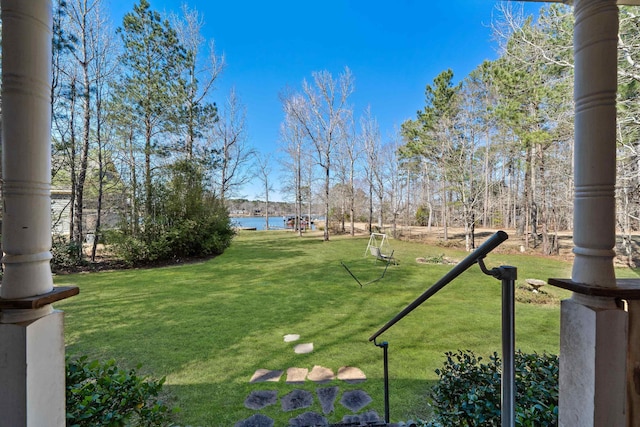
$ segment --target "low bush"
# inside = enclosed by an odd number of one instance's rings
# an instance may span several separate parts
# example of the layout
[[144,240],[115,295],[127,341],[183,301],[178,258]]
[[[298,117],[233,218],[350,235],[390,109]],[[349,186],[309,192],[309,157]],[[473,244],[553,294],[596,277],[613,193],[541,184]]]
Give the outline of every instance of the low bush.
[[171,409],[163,403],[159,396],[165,379],[155,380],[140,376],[135,368],[128,371],[118,368],[113,360],[105,362],[87,360],[86,356],[75,359],[67,358],[66,375],[66,425],[70,427],[121,426],[172,426],[172,416],[176,409]]
[[525,286],[520,285],[515,287],[515,300],[518,302],[527,304],[548,305],[558,305],[560,302],[560,298],[546,292],[542,290],[535,291],[530,288]]
[[429,216],[429,212],[427,207],[423,206],[419,206],[416,212],[415,217],[417,225],[422,226],[427,226],[428,224]]
[[235,234],[228,215],[225,209],[221,206],[195,219],[188,219],[176,220],[168,224],[149,226],[137,236],[132,236],[128,231],[124,230],[120,234],[112,233],[110,237],[113,245],[112,247],[117,257],[130,265],[138,265],[152,262],[174,260],[197,257],[203,257],[221,254],[230,244]]
[[[440,378],[430,394],[430,400],[434,413],[434,418],[427,425],[432,427],[441,426],[499,426],[501,413],[501,360],[495,352],[491,357],[489,363],[481,363],[483,357],[477,357],[472,351],[447,352],[443,368],[435,370]],[[516,395],[515,422],[519,426],[556,426],[558,411],[558,356],[550,354],[526,354],[519,351],[515,353]]]
[[82,259],[82,246],[63,237],[57,236],[53,238],[51,251],[52,255],[51,266],[52,270],[56,272],[76,267],[86,263],[86,261]]

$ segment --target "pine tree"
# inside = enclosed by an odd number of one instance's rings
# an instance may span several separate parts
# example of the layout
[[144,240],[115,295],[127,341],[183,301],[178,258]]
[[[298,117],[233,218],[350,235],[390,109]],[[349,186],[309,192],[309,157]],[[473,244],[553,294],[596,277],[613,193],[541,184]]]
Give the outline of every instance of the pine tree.
[[425,91],[425,106],[423,110],[418,111],[416,120],[407,120],[402,126],[402,132],[406,142],[404,146],[400,148],[400,156],[407,158],[418,156],[430,165],[435,172],[440,174],[439,179],[441,186],[442,223],[444,230],[444,241],[448,240],[448,215],[449,175],[454,158],[451,154],[456,148],[459,138],[458,114],[460,110],[459,95],[461,88],[461,83],[453,85],[453,71],[449,69],[440,73],[434,80],[432,85],[427,85]]
[[166,147],[159,137],[165,132],[176,131],[185,99],[186,84],[182,74],[192,59],[178,40],[176,33],[167,20],[162,20],[158,12],[152,11],[147,0],[140,0],[139,4],[134,6],[134,10],[124,16],[123,27],[118,29],[124,45],[124,52],[120,57],[125,73],[118,95],[122,102],[130,105],[133,113],[132,119],[143,125],[144,187],[146,221],[151,220],[153,209],[153,159],[155,155],[162,154]]

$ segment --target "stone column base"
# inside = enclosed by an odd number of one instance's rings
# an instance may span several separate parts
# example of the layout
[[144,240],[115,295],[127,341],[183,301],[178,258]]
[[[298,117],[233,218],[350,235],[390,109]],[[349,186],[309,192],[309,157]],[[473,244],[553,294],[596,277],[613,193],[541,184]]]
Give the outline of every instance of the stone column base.
[[562,301],[561,309],[560,378],[559,401],[559,425],[567,427],[584,426],[625,426],[625,370],[621,368],[625,366],[626,359],[628,315],[623,309],[615,307],[602,308],[585,305],[586,301],[578,301],[572,299]]
[[32,321],[14,324],[0,324],[0,427],[65,427],[65,358],[63,320],[63,311],[54,311],[53,313]]

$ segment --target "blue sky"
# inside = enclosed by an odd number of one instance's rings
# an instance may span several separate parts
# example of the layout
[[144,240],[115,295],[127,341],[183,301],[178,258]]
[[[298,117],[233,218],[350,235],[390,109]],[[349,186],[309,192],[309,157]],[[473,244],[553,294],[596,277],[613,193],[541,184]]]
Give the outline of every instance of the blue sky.
[[[443,69],[452,68],[455,80],[462,79],[484,60],[497,58],[497,43],[492,39],[491,22],[499,0],[442,0],[350,1],[326,0],[314,2],[304,1],[247,1],[149,0],[151,8],[160,12],[179,12],[182,3],[196,9],[204,16],[203,36],[214,41],[219,52],[225,54],[227,65],[212,98],[221,104],[233,86],[247,110],[249,143],[261,152],[277,154],[279,125],[283,118],[279,95],[287,87],[300,90],[303,78],[309,80],[313,71],[328,70],[336,77],[348,65],[355,79],[355,91],[350,100],[357,118],[369,104],[378,121],[383,139],[387,140],[404,120],[415,117],[416,111],[424,107],[424,89]],[[121,25],[123,14],[132,10],[136,0],[113,0],[108,3],[116,27]],[[258,180],[242,189],[241,196],[253,198],[260,192]],[[284,200],[277,190],[281,185],[275,172],[273,182],[277,192],[270,194],[271,200]],[[524,3],[525,11],[532,14],[541,7],[541,3]],[[513,2],[518,8],[524,4]]]

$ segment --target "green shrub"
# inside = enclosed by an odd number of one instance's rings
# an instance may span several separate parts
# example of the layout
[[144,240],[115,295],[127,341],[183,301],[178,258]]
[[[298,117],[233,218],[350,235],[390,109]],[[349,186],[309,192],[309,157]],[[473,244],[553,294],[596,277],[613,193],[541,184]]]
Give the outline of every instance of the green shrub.
[[82,247],[75,242],[69,240],[63,237],[58,236],[53,238],[51,252],[53,257],[51,261],[51,269],[55,272],[78,266],[87,262],[82,259]]
[[422,226],[426,226],[428,225],[428,221],[429,215],[428,208],[424,206],[419,206],[416,212],[415,217],[417,225]]
[[235,233],[226,210],[222,207],[217,208],[197,219],[181,219],[162,226],[150,226],[138,236],[133,236],[124,230],[120,235],[114,233],[110,236],[116,256],[129,265],[135,265],[159,261],[176,260],[184,258],[201,257],[220,254],[229,246]]
[[515,300],[518,302],[527,304],[548,305],[559,305],[560,301],[560,298],[548,293],[543,290],[539,290],[534,292],[530,287],[522,285],[517,285],[515,289]]
[[[435,371],[440,377],[431,394],[430,400],[434,413],[434,419],[427,425],[434,426],[500,426],[501,376],[501,361],[495,352],[487,364],[481,363],[482,359],[470,351],[447,352],[443,368]],[[557,426],[558,384],[558,356],[550,354],[526,354],[519,351],[515,355],[516,387],[516,402],[515,421],[517,426]]]
[[420,263],[435,264],[446,264],[447,262],[444,254],[438,254],[440,255],[435,255],[423,257],[417,259]]
[[172,426],[172,415],[175,409],[171,409],[160,400],[160,393],[165,380],[154,380],[139,376],[135,368],[128,371],[118,368],[113,360],[102,363],[98,361],[88,361],[86,356],[75,359],[67,358],[66,375],[66,410],[67,426],[73,427],[120,426]]
[[119,234],[114,233],[111,237],[112,241],[112,248],[117,257],[128,265],[134,265],[148,259],[148,247],[143,241],[132,236],[124,232],[120,232]]
[[186,258],[207,256],[220,254],[229,246],[235,233],[232,227],[228,212],[222,200],[208,190],[207,165],[197,160],[192,161],[182,159],[168,166],[164,180],[157,182],[153,190],[152,211],[139,221],[139,227],[132,229],[129,219],[124,222],[120,231],[110,233],[108,237],[116,256],[131,265],[150,263],[161,261],[176,261]]

